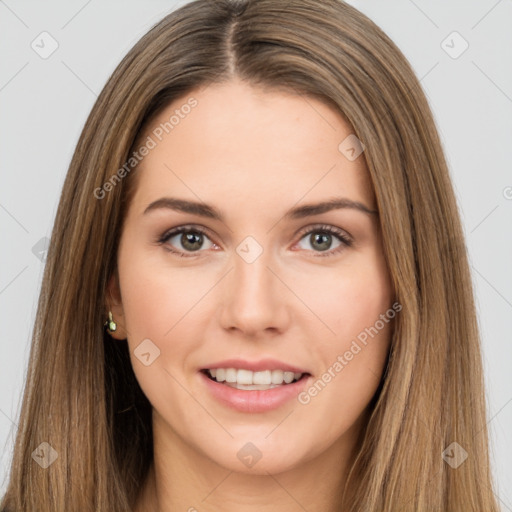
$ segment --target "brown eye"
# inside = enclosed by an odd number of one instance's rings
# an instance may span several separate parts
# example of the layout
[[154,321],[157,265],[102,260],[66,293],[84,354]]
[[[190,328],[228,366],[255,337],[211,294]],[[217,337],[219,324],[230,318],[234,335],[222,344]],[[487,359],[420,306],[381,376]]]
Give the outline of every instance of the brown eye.
[[209,243],[205,248],[210,248],[214,245],[204,232],[200,229],[190,227],[182,226],[167,232],[159,239],[159,243],[163,244],[172,252],[185,256],[194,255],[186,253],[202,252],[201,251],[204,247],[206,239]]
[[196,251],[200,249],[203,243],[203,239],[204,235],[199,233],[189,232],[187,233],[181,233],[179,241],[184,249],[190,251]]

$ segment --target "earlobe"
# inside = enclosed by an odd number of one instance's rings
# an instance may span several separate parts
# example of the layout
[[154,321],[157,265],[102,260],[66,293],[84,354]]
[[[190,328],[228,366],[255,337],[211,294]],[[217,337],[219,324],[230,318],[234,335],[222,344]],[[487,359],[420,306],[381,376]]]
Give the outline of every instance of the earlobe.
[[113,338],[119,340],[123,340],[127,339],[127,332],[125,326],[125,319],[117,273],[114,273],[111,277],[108,283],[106,293],[106,309],[107,307],[105,326],[109,335]]
[[110,334],[111,334],[117,330],[117,325],[114,321],[113,318],[112,313],[109,309],[108,318],[105,324],[109,333]]

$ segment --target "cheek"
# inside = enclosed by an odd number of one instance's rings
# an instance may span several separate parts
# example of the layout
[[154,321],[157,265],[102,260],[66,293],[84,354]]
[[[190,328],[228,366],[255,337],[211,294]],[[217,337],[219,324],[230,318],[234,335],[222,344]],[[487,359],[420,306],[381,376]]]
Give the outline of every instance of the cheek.
[[169,338],[174,327],[200,299],[205,292],[206,284],[194,278],[194,269],[179,270],[165,266],[165,254],[162,260],[162,249],[155,250],[152,255],[134,245],[132,250],[127,242],[126,249],[121,254],[119,260],[119,271],[123,301],[123,307],[130,342],[135,343],[137,339],[152,338],[162,341]]
[[[182,368],[186,365],[191,346],[190,340],[200,339],[196,330],[195,323],[190,321],[194,314],[193,307],[206,291],[195,287],[192,273],[177,271],[167,267],[146,250],[129,244],[127,239],[118,260],[120,284],[132,367],[142,390],[156,409],[174,414],[179,408],[181,394],[180,389],[173,377],[176,373],[176,368]],[[144,353],[150,353],[145,362],[143,357]]]
[[383,259],[377,250],[331,273],[323,279],[315,281],[315,293],[309,295],[312,306],[328,329],[321,330],[326,335],[316,336],[316,350],[321,368],[300,403],[311,405],[319,413],[317,417],[332,417],[331,435],[350,426],[367,406],[378,387],[387,357],[396,313],[392,306],[393,294],[388,272]]
[[132,343],[144,338],[158,339],[173,326],[173,309],[168,305],[177,302],[176,288],[167,284],[168,279],[145,267],[135,265],[123,271],[120,267],[121,286],[123,297],[123,307],[128,335],[128,339]]
[[[152,250],[129,243],[128,236],[118,261],[121,290],[132,366],[141,387],[150,400],[155,406],[162,398],[162,389],[167,389],[169,393],[175,393],[175,398],[166,404],[160,404],[163,408],[179,403],[180,390],[171,377],[178,373],[188,373],[189,369],[194,368],[192,359],[195,353],[200,347],[204,337],[205,325],[209,317],[203,313],[209,298],[208,293],[215,284],[214,276],[200,277],[197,268],[176,268],[176,264],[170,265],[168,256],[163,249]],[[147,367],[138,356],[149,349],[151,363]]]
[[348,340],[356,337],[367,328],[373,326],[392,305],[393,294],[389,274],[382,255],[376,250],[360,254],[336,268],[332,268],[327,271],[304,277],[304,289],[310,289],[306,295],[308,303],[327,329],[322,329],[328,340],[331,347],[335,346],[339,349],[343,348]]

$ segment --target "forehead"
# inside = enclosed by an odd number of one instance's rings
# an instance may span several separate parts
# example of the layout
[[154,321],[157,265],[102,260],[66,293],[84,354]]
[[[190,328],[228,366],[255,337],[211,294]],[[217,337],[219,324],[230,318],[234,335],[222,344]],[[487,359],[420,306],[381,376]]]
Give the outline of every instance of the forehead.
[[343,195],[374,208],[373,192],[363,155],[353,160],[348,159],[340,144],[353,134],[350,126],[336,110],[317,99],[287,92],[263,90],[239,81],[234,81],[195,90],[171,103],[154,119],[140,139],[144,141],[152,140],[152,148],[138,166],[136,191],[133,202],[140,208],[166,193],[215,204],[220,208],[232,206],[254,214],[264,207],[295,204],[303,198],[306,202]]

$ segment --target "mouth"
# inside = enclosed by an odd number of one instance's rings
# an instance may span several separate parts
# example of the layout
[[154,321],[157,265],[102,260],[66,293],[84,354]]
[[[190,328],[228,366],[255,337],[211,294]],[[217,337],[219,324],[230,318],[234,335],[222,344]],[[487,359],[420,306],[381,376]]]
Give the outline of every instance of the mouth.
[[245,369],[227,368],[217,368],[213,369],[204,369],[200,370],[207,378],[219,384],[239,390],[252,391],[256,390],[262,391],[289,386],[301,381],[305,381],[311,374],[304,372],[294,372],[278,369],[257,371],[253,371]]
[[198,374],[207,395],[219,404],[241,413],[263,413],[281,408],[293,401],[303,391],[313,378],[305,367],[293,365],[281,360],[267,357],[259,360],[231,359],[207,363],[208,366],[198,369]]

